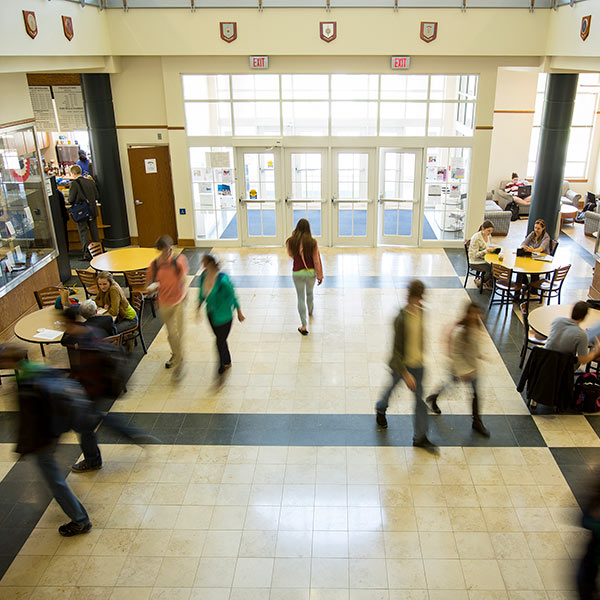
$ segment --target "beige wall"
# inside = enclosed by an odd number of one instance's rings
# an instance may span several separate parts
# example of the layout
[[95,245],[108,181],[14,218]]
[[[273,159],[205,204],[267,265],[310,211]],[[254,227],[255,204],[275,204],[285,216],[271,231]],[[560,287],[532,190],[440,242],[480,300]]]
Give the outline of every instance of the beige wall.
[[4,74],[0,73],[0,124],[18,121],[33,118],[33,111],[30,99],[26,75],[23,73],[18,73]]

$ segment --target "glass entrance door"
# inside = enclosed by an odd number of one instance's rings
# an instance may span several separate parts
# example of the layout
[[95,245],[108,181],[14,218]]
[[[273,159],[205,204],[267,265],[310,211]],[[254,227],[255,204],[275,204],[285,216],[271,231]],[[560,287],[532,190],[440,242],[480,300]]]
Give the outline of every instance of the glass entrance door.
[[379,241],[384,244],[405,245],[418,245],[418,227],[420,220],[421,204],[420,197],[419,174],[421,170],[421,150],[382,149],[380,160],[380,195],[378,211],[379,233]]
[[374,167],[374,150],[367,150],[340,149],[333,152],[332,162],[334,171],[333,182],[334,193],[332,199],[332,217],[333,245],[353,245],[370,246],[374,245],[374,212],[375,185],[373,173]]
[[303,217],[309,221],[313,236],[317,238],[321,246],[329,244],[328,234],[329,230],[328,215],[326,200],[326,150],[297,150],[286,150],[286,232],[285,237],[289,236],[299,220]]
[[241,195],[240,199],[242,224],[241,231],[243,245],[279,245],[283,243],[281,209],[281,183],[279,153],[278,149],[267,150],[239,149],[239,163],[241,167]]

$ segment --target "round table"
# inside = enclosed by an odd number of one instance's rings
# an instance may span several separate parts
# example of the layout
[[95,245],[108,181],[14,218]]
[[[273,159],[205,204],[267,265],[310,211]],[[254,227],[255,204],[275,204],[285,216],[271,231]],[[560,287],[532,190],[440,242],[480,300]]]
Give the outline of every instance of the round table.
[[157,249],[151,248],[123,248],[103,253],[93,258],[89,265],[97,271],[104,271],[122,273],[132,271],[145,270],[150,264],[160,253]]
[[500,264],[510,269],[515,273],[526,274],[542,274],[551,272],[563,265],[554,257],[552,262],[539,261],[529,257],[517,257],[515,251],[508,251],[503,250],[504,259],[500,262],[498,254],[491,253],[487,253],[484,258],[487,263],[491,264],[495,263]]
[[[543,306],[531,311],[529,315],[529,323],[530,327],[543,336],[548,337],[552,322],[559,317],[570,317],[574,304],[558,304],[560,305]],[[589,309],[586,317],[580,325],[584,329],[588,328],[600,319],[600,310]]]
[[50,306],[26,315],[17,322],[14,329],[14,333],[20,340],[32,343],[45,344],[60,343],[62,335],[52,340],[44,340],[34,337],[38,332],[38,329],[47,329],[64,332],[64,328],[62,324],[59,320],[63,311]]
[[567,204],[562,204],[560,210],[560,222],[561,226],[568,220],[574,223],[574,220],[578,212],[578,208]]

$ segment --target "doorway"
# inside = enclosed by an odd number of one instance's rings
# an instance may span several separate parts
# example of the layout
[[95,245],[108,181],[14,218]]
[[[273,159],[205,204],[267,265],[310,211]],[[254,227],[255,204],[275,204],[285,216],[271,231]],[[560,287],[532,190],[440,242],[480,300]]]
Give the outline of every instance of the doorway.
[[159,236],[167,234],[176,242],[177,238],[177,231],[169,151],[168,146],[128,147],[128,156],[134,199],[138,236],[138,244],[142,247],[152,247]]

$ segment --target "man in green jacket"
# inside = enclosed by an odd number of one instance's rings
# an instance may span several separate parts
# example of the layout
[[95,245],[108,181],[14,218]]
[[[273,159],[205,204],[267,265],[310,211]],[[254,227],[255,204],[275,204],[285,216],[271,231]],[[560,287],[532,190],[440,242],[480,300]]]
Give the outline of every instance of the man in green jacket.
[[401,309],[394,323],[395,334],[392,356],[389,363],[392,373],[392,381],[381,398],[376,404],[376,422],[380,428],[387,428],[386,412],[392,392],[402,379],[414,394],[415,398],[414,429],[413,445],[427,450],[431,452],[437,452],[437,447],[427,438],[428,426],[428,415],[427,408],[423,400],[424,346],[423,310],[422,303],[425,287],[421,280],[412,280],[408,287],[408,301],[406,306]]

